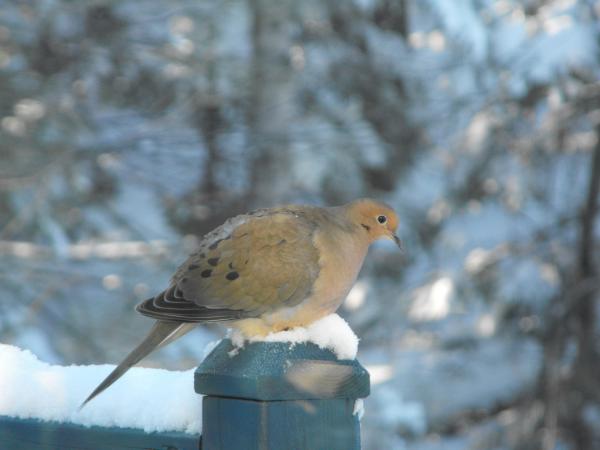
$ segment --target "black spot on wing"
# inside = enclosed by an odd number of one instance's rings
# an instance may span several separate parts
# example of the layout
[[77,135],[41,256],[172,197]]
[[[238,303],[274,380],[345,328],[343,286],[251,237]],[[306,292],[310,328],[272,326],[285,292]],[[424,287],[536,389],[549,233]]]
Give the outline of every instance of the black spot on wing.
[[236,280],[238,277],[239,279],[239,273],[234,271],[227,273],[226,278],[231,281]]
[[212,257],[214,258],[210,258],[207,260],[208,264],[214,267],[217,266],[218,262],[219,262],[219,258],[217,257]]
[[210,269],[206,269],[201,272],[201,275],[203,278],[207,278],[211,276],[212,272],[212,270]]

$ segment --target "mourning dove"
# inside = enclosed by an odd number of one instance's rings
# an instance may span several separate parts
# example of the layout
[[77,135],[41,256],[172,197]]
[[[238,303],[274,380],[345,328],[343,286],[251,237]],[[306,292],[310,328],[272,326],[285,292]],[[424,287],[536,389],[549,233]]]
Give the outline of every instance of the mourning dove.
[[175,272],[167,289],[137,306],[137,312],[157,320],[147,338],[126,357],[90,395],[82,406],[111,385],[131,367],[155,349],[163,346],[186,333],[199,323],[226,322],[247,337],[265,336],[270,333],[309,324],[337,310],[355,281],[370,244],[380,238],[388,238],[401,245],[395,233],[398,223],[397,214],[388,206],[375,200],[361,199],[342,206],[324,208],[294,205],[259,210],[232,218],[202,238],[198,249]]

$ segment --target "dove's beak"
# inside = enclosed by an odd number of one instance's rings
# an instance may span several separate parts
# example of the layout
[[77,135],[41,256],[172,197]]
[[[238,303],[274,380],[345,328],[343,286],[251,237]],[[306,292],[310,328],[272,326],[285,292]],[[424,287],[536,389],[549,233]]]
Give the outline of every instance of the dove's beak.
[[394,241],[401,251],[405,251],[404,250],[402,243],[402,242],[398,236],[394,235],[392,235],[392,237]]

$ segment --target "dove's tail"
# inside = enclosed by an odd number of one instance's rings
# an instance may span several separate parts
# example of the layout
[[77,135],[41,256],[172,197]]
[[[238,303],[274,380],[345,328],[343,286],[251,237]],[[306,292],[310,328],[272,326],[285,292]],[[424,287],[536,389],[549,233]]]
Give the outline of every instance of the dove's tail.
[[83,408],[88,402],[101,393],[110,386],[129,370],[133,366],[149,354],[154,350],[171,342],[191,330],[197,324],[166,321],[157,321],[144,341],[138,346],[112,371],[88,397],[82,404],[79,409]]

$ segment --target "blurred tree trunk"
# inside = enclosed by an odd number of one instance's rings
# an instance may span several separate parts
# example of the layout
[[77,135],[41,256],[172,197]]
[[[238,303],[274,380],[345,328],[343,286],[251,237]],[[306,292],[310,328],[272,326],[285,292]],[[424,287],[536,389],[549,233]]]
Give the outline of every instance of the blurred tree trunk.
[[574,400],[574,409],[577,413],[573,425],[573,435],[577,449],[593,449],[593,432],[586,423],[585,416],[585,410],[590,401],[600,400],[599,391],[597,387],[598,354],[596,342],[596,301],[598,281],[598,275],[594,259],[594,253],[596,246],[595,226],[597,222],[600,185],[600,124],[596,129],[596,144],[591,159],[590,175],[586,202],[583,209],[581,218],[576,285],[581,287],[579,296],[574,299],[575,307],[573,313],[573,320],[578,353],[574,366],[572,383],[577,396]]
[[[597,448],[593,430],[589,428],[585,416],[587,406],[600,400],[600,389],[597,384],[598,365],[596,305],[598,274],[594,259],[596,244],[595,228],[597,222],[600,187],[600,126],[596,126],[596,143],[592,154],[586,198],[580,216],[576,264],[571,282],[566,283],[563,294],[555,302],[551,310],[554,314],[543,339],[544,345],[544,369],[542,373],[542,394],[545,407],[542,434],[542,449],[547,450],[555,450],[561,436],[571,439],[576,450],[590,450]],[[569,353],[573,348],[574,343],[577,354],[574,360],[569,366]]]
[[[579,283],[592,284],[597,276],[597,272],[594,259],[594,251],[596,244],[594,231],[597,219],[600,184],[600,124],[596,130],[596,143],[592,159],[586,204],[582,213],[579,247],[578,275]],[[577,305],[575,313],[578,324],[578,364],[583,365],[587,361],[593,360],[596,355],[595,336],[595,310],[594,305],[595,289],[590,288],[585,291]]]
[[220,189],[217,185],[215,174],[221,158],[218,142],[218,135],[222,128],[222,120],[221,107],[217,88],[218,66],[218,59],[214,57],[213,49],[216,44],[216,35],[215,24],[207,20],[206,25],[208,31],[207,43],[208,51],[206,72],[208,91],[198,93],[194,102],[193,117],[194,124],[205,144],[206,150],[206,159],[204,165],[203,175],[200,181],[199,191],[204,199],[213,199]]
[[248,102],[246,108],[246,118],[249,130],[249,145],[251,157],[250,168],[250,177],[252,201],[265,205],[272,205],[281,201],[288,197],[291,189],[289,182],[289,168],[292,168],[288,134],[294,115],[293,99],[292,68],[289,62],[289,53],[291,46],[290,18],[292,7],[287,1],[273,2],[266,0],[248,0],[251,20],[251,49],[252,53],[251,72],[248,90]]

